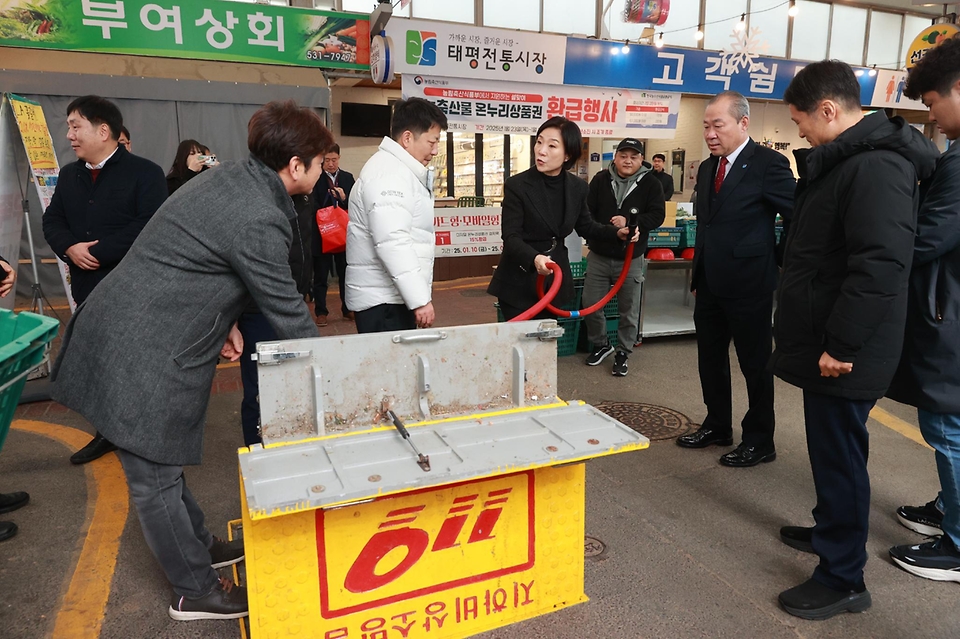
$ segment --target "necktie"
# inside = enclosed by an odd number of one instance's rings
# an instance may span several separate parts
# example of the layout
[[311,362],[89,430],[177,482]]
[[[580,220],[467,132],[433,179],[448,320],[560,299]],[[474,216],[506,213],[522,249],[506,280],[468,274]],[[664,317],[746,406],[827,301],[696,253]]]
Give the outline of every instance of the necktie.
[[95,183],[101,170],[102,169],[90,169],[91,177],[93,183]]
[[728,164],[726,157],[721,157],[719,163],[719,168],[717,172],[714,184],[714,189],[715,193],[719,193],[725,176],[726,165]]

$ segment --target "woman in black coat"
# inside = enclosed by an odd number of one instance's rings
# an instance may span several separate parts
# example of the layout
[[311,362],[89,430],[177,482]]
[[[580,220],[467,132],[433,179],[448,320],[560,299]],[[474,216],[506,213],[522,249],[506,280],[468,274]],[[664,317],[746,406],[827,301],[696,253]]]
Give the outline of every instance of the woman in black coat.
[[[588,183],[567,173],[580,156],[582,147],[581,133],[577,125],[568,119],[557,116],[548,120],[539,128],[535,145],[535,167],[510,178],[504,183],[504,199],[502,205],[502,230],[503,252],[487,292],[497,297],[501,311],[508,321],[534,305],[540,299],[535,286],[539,274],[545,275],[544,290],[548,290],[552,281],[552,273],[547,265],[555,261],[562,270],[562,287],[553,302],[556,307],[574,298],[572,275],[564,240],[574,229],[583,238],[611,241],[628,239],[629,229],[600,224],[593,219],[587,205]],[[554,317],[545,309],[535,317],[542,318]]]
[[186,139],[179,144],[174,161],[169,172],[166,177],[168,190],[168,195],[171,195],[188,181],[203,171],[218,164],[215,157],[210,155],[209,148],[192,139]]

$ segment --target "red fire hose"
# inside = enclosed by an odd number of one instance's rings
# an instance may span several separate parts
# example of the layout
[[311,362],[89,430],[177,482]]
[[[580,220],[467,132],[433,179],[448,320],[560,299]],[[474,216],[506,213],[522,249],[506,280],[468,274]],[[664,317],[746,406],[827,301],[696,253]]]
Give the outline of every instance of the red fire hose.
[[562,279],[562,271],[560,266],[554,262],[547,263],[547,267],[554,273],[554,279],[549,290],[545,294],[543,288],[545,276],[539,275],[537,281],[537,291],[541,298],[533,307],[508,321],[524,321],[538,314],[545,307],[557,316],[565,318],[575,318],[588,315],[601,309],[616,295],[626,278],[632,261],[633,253],[631,244],[631,250],[627,251],[622,270],[614,285],[606,295],[590,307],[580,310],[566,310],[557,308],[550,303],[559,291]]

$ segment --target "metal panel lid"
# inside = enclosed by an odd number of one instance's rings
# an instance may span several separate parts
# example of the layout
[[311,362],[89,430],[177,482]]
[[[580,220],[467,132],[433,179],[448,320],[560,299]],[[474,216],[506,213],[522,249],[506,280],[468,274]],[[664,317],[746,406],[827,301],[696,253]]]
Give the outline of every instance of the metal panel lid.
[[430,458],[430,471],[422,470],[410,445],[391,427],[331,436],[287,444],[241,449],[239,457],[242,479],[251,518],[256,520],[304,510],[329,508],[426,487],[450,484],[495,475],[572,462],[649,447],[648,439],[591,406],[577,402],[480,414],[409,426],[410,435],[417,448]]

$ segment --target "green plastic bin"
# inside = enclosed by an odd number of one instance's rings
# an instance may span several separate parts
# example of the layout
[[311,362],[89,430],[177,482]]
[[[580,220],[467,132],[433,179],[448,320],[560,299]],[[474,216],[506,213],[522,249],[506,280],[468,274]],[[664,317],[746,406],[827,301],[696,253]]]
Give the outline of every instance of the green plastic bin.
[[664,248],[679,248],[681,237],[681,230],[674,227],[660,227],[649,232],[648,239],[648,247],[653,248],[663,247]]
[[59,327],[59,320],[28,312],[16,313],[8,310],[0,309],[0,377],[0,450],[5,440],[29,372],[42,362],[46,345],[56,337]]
[[694,221],[681,225],[678,220],[678,227],[681,231],[679,249],[695,247],[697,227],[696,220],[692,220]]

